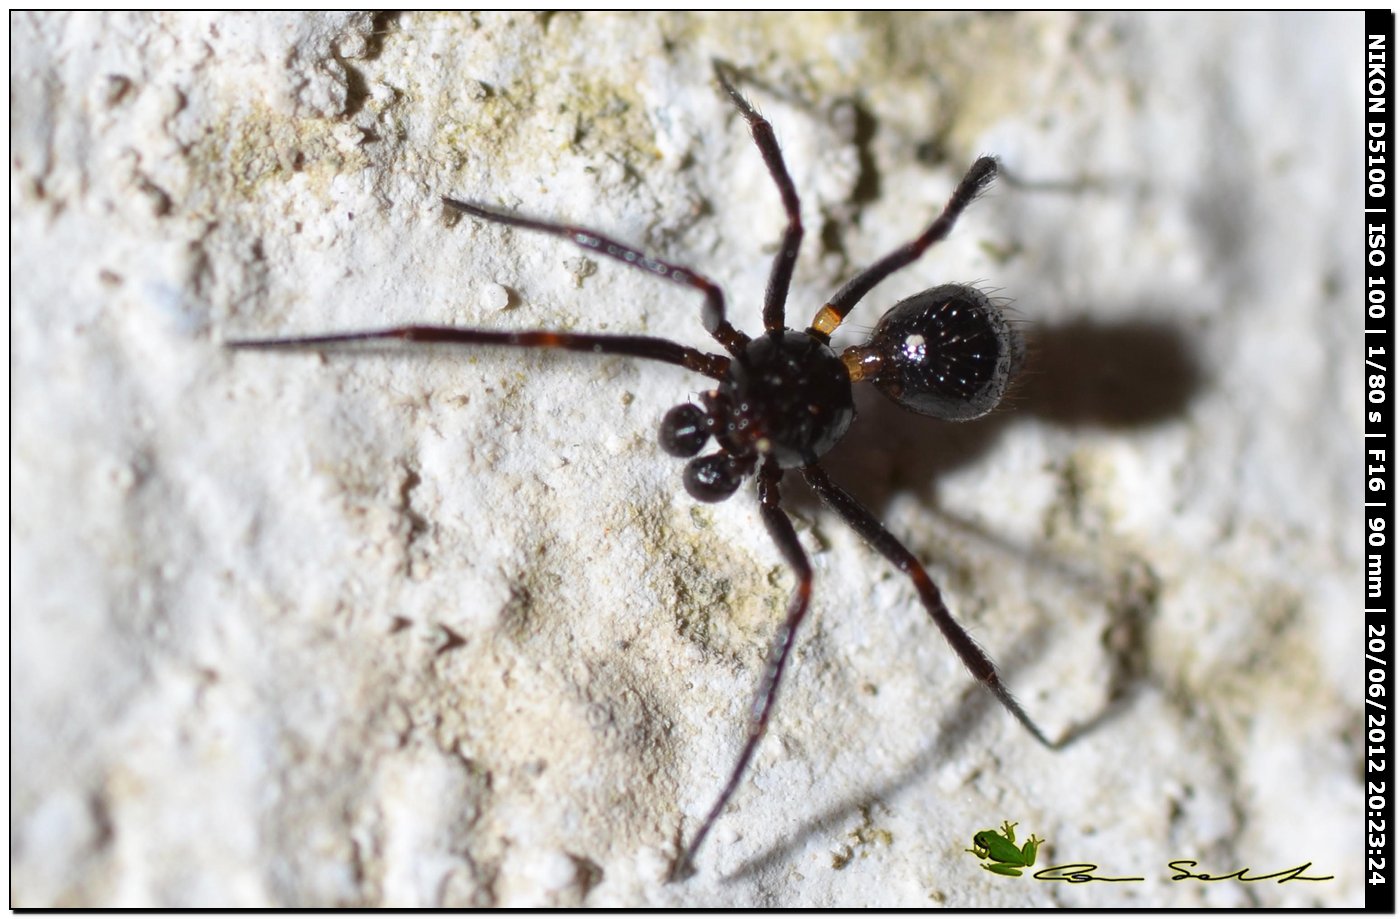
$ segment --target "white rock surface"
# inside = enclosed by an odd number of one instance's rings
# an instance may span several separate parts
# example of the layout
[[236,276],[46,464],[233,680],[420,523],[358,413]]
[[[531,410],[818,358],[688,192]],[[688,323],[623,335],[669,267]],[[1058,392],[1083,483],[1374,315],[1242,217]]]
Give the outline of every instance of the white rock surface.
[[[1360,16],[472,16],[31,14],[11,17],[12,904],[53,905],[1359,906],[1362,897],[1361,694]],[[1062,752],[1043,751],[977,689],[918,608],[912,589],[792,478],[785,490],[819,580],[768,740],[687,883],[662,883],[669,861],[710,804],[733,760],[760,663],[792,582],[759,523],[751,490],[714,508],[693,504],[653,436],[662,413],[706,384],[675,367],[548,353],[231,354],[222,340],[422,322],[648,333],[705,347],[697,297],[547,238],[443,216],[441,193],[587,224],[707,273],[726,287],[737,324],[753,331],[782,212],[755,148],[710,76],[713,55],[752,69],[745,90],[776,125],[810,228],[788,312],[799,327],[847,276],[921,230],[976,153],[997,152],[1008,174],[936,251],[878,289],[852,319],[857,333],[897,299],[942,281],[977,281],[1012,298],[1037,354],[1009,409],[963,428],[906,416],[872,399],[828,466],[910,543],[1047,731],[1083,733]],[[1082,861],[1143,882],[1073,885],[991,875],[966,851],[973,833],[1009,820],[1047,840],[1036,867]],[[1311,866],[1322,882],[1170,881],[1169,859],[1194,859],[1214,874]]]

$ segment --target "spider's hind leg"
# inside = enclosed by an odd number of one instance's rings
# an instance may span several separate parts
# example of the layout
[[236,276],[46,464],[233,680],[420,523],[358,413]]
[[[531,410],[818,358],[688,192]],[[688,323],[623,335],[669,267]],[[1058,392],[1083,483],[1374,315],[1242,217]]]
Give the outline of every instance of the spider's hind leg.
[[865,508],[843,489],[836,485],[817,464],[802,467],[804,477],[825,504],[834,510],[873,547],[911,578],[928,613],[964,664],[979,681],[988,688],[1006,710],[1043,745],[1050,748],[1056,747],[1024,710],[1001,680],[991,659],[953,617],[942,599],[940,591],[918,559]]
[[818,312],[812,323],[811,331],[829,337],[856,304],[872,289],[887,277],[917,260],[927,249],[947,236],[964,210],[992,184],[998,172],[998,161],[992,156],[981,156],[970,168],[961,180],[940,214],[921,235],[877,261],[843,285]]

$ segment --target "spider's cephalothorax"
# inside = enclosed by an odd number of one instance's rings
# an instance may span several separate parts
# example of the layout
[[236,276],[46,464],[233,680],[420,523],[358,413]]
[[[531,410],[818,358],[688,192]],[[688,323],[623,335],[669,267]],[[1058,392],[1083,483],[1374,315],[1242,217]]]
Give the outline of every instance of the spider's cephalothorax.
[[[726,783],[672,867],[672,878],[681,878],[737,788],[766,730],[798,630],[810,606],[813,571],[791,520],[781,505],[780,483],[785,470],[798,469],[819,498],[909,578],[931,620],[970,671],[1042,744],[1050,743],[1000,681],[992,661],[955,620],[923,565],[868,510],[827,476],[819,461],[845,435],[855,416],[852,384],[866,380],[905,409],[946,420],[963,421],[984,415],[1000,401],[1022,356],[1020,339],[985,293],[963,285],[941,285],[899,302],[886,313],[867,342],[836,354],[829,338],[854,306],[882,280],[913,261],[950,231],[961,213],[993,180],[998,166],[992,157],[979,157],[961,181],[941,213],[921,234],[853,277],[822,306],[805,332],[785,325],[785,303],[803,232],[798,198],[771,127],[733,86],[730,67],[715,62],[717,80],[745,120],[781,195],[787,219],[764,298],[762,335],[750,338],[727,321],[724,293],[708,278],[582,227],[532,219],[444,197],[450,209],[486,221],[551,235],[703,294],[702,325],[725,351],[719,355],[655,337],[537,330],[513,331],[415,325],[365,332],[228,342],[233,348],[312,348],[390,339],[458,345],[556,349],[635,357],[679,366],[715,381],[698,401],[673,407],[661,423],[660,443],[669,454],[690,458],[683,477],[688,493],[702,501],[723,501],[749,476],[756,474],[760,517],[796,580],[783,624],[777,629],[749,715],[746,738]],[[712,439],[717,449],[700,456]]]
[[727,375],[717,388],[702,395],[703,409],[686,403],[671,410],[663,420],[659,438],[664,449],[676,456],[695,456],[713,435],[721,449],[689,462],[683,480],[688,493],[699,500],[711,502],[727,499],[761,458],[771,456],[781,469],[796,468],[814,463],[844,436],[855,416],[851,378],[845,364],[826,343],[807,333],[788,330],[769,332],[748,342],[731,361]]

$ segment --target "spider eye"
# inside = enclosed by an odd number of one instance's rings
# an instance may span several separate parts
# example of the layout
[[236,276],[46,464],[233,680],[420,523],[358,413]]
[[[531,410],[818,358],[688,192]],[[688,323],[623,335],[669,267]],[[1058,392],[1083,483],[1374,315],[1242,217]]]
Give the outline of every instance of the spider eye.
[[883,316],[866,348],[878,354],[878,371],[869,378],[885,395],[909,410],[944,420],[961,421],[977,418],[992,410],[1002,398],[1025,353],[1020,336],[1008,323],[998,307],[981,291],[962,285],[941,285],[897,303]]

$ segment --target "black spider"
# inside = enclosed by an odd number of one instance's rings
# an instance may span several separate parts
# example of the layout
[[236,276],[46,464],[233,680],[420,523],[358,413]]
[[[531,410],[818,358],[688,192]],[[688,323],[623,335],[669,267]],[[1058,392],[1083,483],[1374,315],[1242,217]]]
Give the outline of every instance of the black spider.
[[[304,348],[380,339],[456,344],[548,348],[632,356],[680,365],[718,381],[699,401],[676,406],[663,417],[658,438],[666,453],[691,459],[682,475],[686,491],[697,500],[714,503],[730,497],[747,476],[756,472],[761,518],[797,580],[783,623],[773,641],[751,709],[746,741],[725,785],[671,872],[672,879],[690,874],[692,860],[736,788],[766,730],[797,631],[809,608],[813,573],[788,516],[780,507],[779,482],[785,469],[797,468],[820,498],[911,580],[930,616],[966,666],[1040,743],[1053,746],[999,680],[993,663],[951,615],[925,568],[871,513],[829,478],[818,461],[843,437],[855,416],[851,384],[867,380],[905,409],[944,420],[971,420],[997,406],[1022,358],[1021,338],[983,292],[965,285],[941,285],[896,303],[882,318],[867,342],[836,354],[829,337],[860,299],[889,275],[911,263],[949,233],[960,214],[993,181],[998,167],[993,157],[980,157],[961,180],[941,214],[923,233],[851,279],[818,312],[807,331],[786,328],[783,309],[803,233],[798,198],[770,125],[734,87],[729,66],[715,61],[716,79],[747,122],[782,199],[787,221],[764,297],[764,334],[752,339],[729,324],[721,288],[692,270],[662,261],[585,228],[539,221],[444,197],[444,205],[476,218],[553,235],[704,294],[702,324],[728,354],[709,354],[662,338],[539,331],[512,332],[413,325],[367,332],[228,342],[230,348]],[[712,437],[718,448],[698,457]]]

